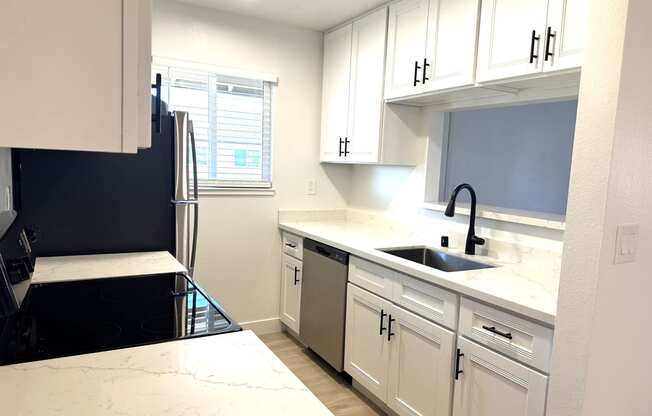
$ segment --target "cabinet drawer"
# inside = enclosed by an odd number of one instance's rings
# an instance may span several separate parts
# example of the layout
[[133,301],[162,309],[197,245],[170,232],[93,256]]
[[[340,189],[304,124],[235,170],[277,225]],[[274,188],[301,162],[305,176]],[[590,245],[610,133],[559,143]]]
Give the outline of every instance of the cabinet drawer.
[[373,293],[387,299],[392,299],[393,285],[395,277],[395,273],[391,270],[381,266],[356,257],[350,257],[349,264],[348,281],[368,290]]
[[396,278],[394,284],[392,298],[393,302],[426,318],[452,329],[457,329],[458,308],[459,302],[456,294],[429,283],[424,282],[412,277],[398,273],[396,273]]
[[548,373],[549,370],[553,336],[553,330],[549,328],[468,299],[462,297],[460,312],[460,333],[465,336],[504,354],[516,360]]
[[284,253],[289,255],[297,259],[302,260],[303,258],[303,238],[283,231],[282,236],[282,248]]

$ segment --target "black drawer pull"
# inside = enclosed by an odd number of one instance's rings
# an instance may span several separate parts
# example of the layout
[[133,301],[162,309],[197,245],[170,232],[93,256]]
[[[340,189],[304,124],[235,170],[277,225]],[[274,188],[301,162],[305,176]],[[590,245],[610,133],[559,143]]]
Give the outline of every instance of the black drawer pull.
[[419,61],[415,61],[414,69],[413,86],[415,86],[419,83],[421,83],[421,80],[418,79],[418,72],[421,68],[419,65]]
[[383,331],[388,329],[386,328],[388,327],[384,327],[384,319],[387,315],[388,314],[384,312],[384,309],[381,309],[380,320],[380,326],[379,335],[383,336]]
[[534,59],[538,59],[539,57],[538,52],[537,54],[533,53],[535,52],[535,40],[536,42],[540,41],[540,36],[536,36],[536,31],[534,30],[532,31],[531,44],[530,57],[530,61],[529,61],[531,64],[534,63]]
[[391,337],[395,335],[394,331],[393,333],[392,330],[392,322],[396,321],[395,320],[394,317],[393,319],[391,314],[389,315],[388,330],[388,341],[391,341]]
[[547,28],[546,47],[544,60],[547,61],[552,57],[554,56],[554,52],[550,52],[551,45],[553,37],[554,38],[556,38],[556,34],[552,33],[552,29],[550,26]]
[[294,249],[295,247],[296,249],[296,245],[291,243],[285,243],[286,246]]
[[455,376],[455,380],[459,380],[459,375],[463,373],[463,370],[460,369],[460,359],[465,356],[464,355],[458,347],[456,354]]
[[512,334],[508,332],[507,333],[497,330],[495,326],[490,327],[483,325],[482,327],[483,329],[500,336],[506,338],[510,340],[514,339],[513,338]]

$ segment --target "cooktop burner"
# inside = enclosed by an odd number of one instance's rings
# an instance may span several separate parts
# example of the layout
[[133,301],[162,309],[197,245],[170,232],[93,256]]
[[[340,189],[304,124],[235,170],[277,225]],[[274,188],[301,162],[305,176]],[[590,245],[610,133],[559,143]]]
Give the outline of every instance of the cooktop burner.
[[39,360],[201,336],[212,335],[240,330],[239,326],[230,319],[216,302],[204,294],[199,287],[182,274],[164,274],[149,276],[127,277],[35,285],[31,286],[18,314],[0,322],[0,365]]

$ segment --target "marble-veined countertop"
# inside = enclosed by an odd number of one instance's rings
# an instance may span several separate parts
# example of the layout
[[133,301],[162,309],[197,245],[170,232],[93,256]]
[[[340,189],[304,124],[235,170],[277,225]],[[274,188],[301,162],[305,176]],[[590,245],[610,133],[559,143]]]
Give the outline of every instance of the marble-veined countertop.
[[546,285],[528,276],[534,265],[540,275],[550,274],[551,280],[558,279],[558,270],[543,261],[538,265],[527,264],[517,261],[499,261],[493,258],[482,256],[466,256],[462,251],[451,249],[438,249],[476,261],[484,262],[499,266],[494,268],[448,273],[381,252],[378,248],[411,247],[430,244],[414,235],[372,224],[357,223],[339,219],[321,220],[280,220],[279,229],[335,247],[356,256],[456,292],[462,295],[488,303],[554,327],[557,305],[557,291],[555,285]]
[[166,251],[156,252],[126,253],[52,257],[37,257],[31,284],[50,283],[68,281],[145,275],[167,273],[187,272],[187,270],[176,258]]
[[0,398],[3,414],[20,416],[35,415],[93,415],[97,416],[120,415],[146,416],[215,415],[324,416],[332,414],[282,362],[250,331],[240,332],[117,350],[0,367]]

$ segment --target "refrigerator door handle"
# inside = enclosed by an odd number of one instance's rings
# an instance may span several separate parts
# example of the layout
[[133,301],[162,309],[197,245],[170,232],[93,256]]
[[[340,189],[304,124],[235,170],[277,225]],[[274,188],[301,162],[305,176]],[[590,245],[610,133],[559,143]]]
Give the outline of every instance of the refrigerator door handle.
[[194,209],[192,238],[190,259],[189,260],[189,272],[191,277],[193,277],[196,259],[197,249],[198,226],[199,222],[198,178],[198,170],[196,150],[196,145],[193,122],[189,120],[188,123],[188,130],[189,134],[192,159],[193,172],[192,176],[193,180],[193,204]]

